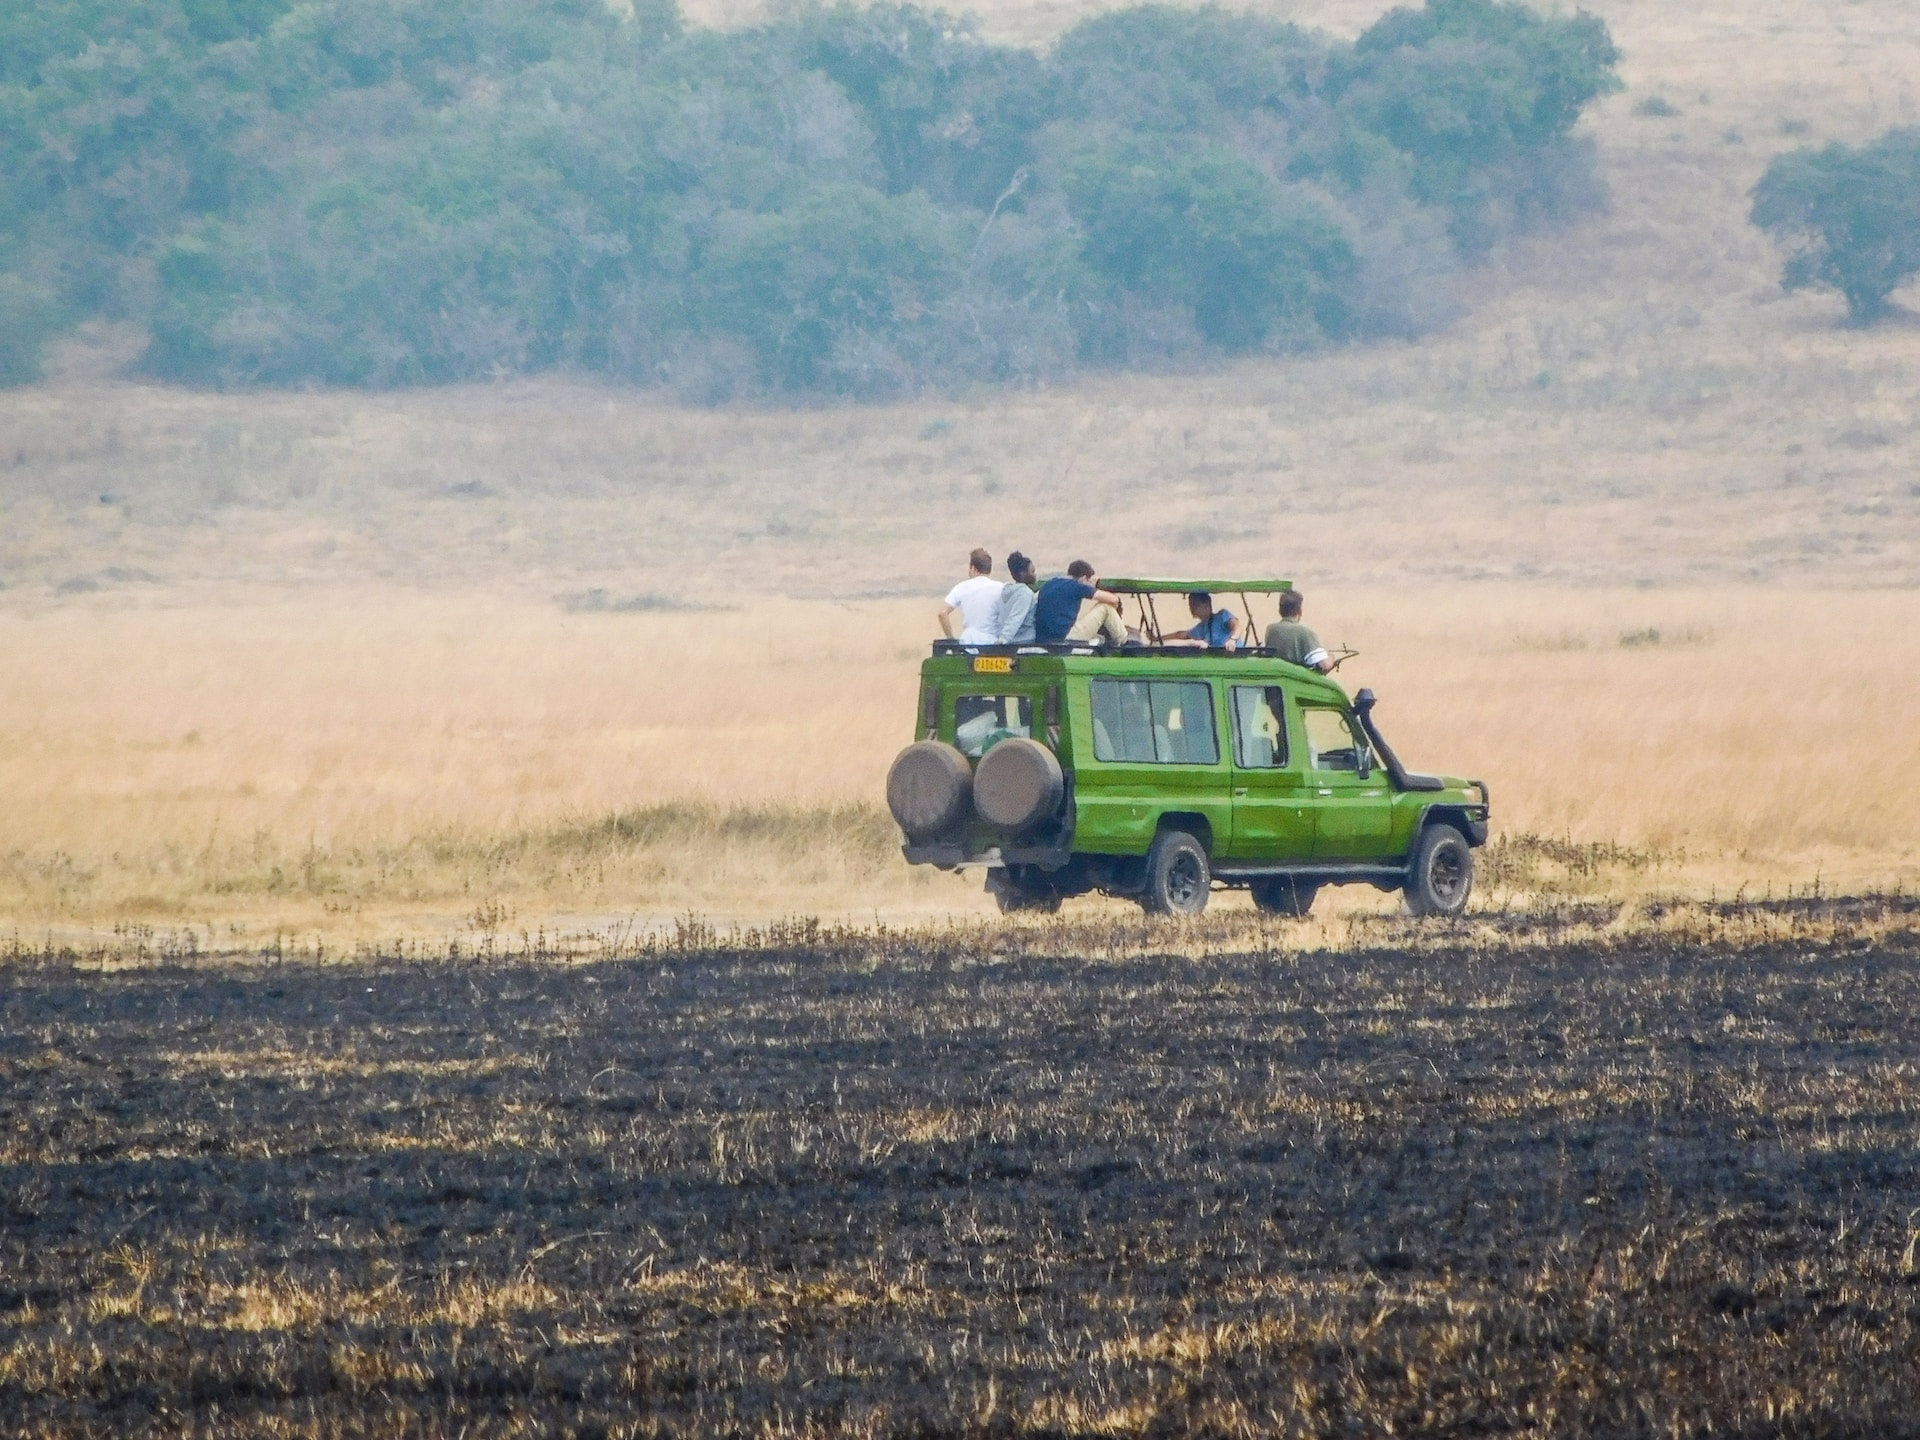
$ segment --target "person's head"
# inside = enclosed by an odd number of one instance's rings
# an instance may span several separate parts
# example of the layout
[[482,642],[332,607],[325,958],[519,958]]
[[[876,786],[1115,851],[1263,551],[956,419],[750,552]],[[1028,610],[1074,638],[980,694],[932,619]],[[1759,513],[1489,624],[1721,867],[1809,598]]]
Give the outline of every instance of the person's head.
[[1280,616],[1285,620],[1298,620],[1303,612],[1304,597],[1300,591],[1291,589],[1280,592],[1279,603]]
[[988,551],[983,548],[976,548],[971,553],[969,559],[970,573],[981,576],[990,575],[992,568],[992,560]]
[[1097,582],[1097,575],[1093,567],[1086,561],[1082,559],[1076,559],[1069,564],[1067,572],[1069,577],[1091,585]]
[[1008,574],[1013,581],[1024,584],[1032,584],[1035,578],[1034,566],[1030,558],[1017,550],[1008,555],[1006,562]]
[[1210,618],[1214,609],[1211,595],[1206,592],[1190,592],[1187,597],[1190,613],[1196,620],[1204,621]]

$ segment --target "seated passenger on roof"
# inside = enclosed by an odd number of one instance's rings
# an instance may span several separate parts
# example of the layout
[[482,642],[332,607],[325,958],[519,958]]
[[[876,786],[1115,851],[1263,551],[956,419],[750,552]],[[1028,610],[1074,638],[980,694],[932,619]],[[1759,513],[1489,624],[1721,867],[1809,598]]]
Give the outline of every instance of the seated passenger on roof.
[[1120,618],[1120,595],[1099,588],[1097,573],[1087,560],[1075,560],[1069,565],[1067,575],[1050,579],[1039,588],[1035,609],[1036,642],[1041,643],[1090,643],[1101,638],[1115,648],[1135,638]]
[[1166,647],[1222,649],[1237,649],[1245,632],[1245,622],[1228,610],[1214,608],[1211,595],[1206,592],[1192,592],[1187,596],[1190,613],[1197,623],[1189,629],[1166,635],[1161,642]]

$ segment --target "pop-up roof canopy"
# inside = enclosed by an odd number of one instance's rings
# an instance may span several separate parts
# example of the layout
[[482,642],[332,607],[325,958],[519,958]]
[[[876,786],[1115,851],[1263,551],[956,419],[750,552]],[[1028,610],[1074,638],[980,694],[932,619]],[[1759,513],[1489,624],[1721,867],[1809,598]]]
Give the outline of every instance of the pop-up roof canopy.
[[1217,579],[1170,579],[1128,578],[1116,579],[1103,577],[1097,582],[1101,588],[1113,593],[1137,595],[1207,593],[1215,592],[1249,594],[1287,591],[1293,588],[1292,581],[1285,579],[1229,580]]

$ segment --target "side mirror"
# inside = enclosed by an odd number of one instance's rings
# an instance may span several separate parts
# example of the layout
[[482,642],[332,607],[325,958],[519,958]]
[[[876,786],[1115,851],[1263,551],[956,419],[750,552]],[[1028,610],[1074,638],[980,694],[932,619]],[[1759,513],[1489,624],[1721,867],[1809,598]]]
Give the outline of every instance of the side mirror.
[[1356,769],[1359,776],[1362,780],[1370,778],[1373,768],[1371,751],[1368,746],[1361,744],[1356,747]]

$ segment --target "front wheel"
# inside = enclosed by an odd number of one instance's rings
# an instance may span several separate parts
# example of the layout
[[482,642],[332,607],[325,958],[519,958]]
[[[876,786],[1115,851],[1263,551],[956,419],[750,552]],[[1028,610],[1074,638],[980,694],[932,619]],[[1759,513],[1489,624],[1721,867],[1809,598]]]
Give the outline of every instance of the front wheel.
[[1471,892],[1473,876],[1473,853],[1464,835],[1450,825],[1434,824],[1423,830],[1410,856],[1405,893],[1407,906],[1414,915],[1426,917],[1454,917],[1464,912]]
[[1211,883],[1210,867],[1205,850],[1190,832],[1166,829],[1155,838],[1146,858],[1145,886],[1141,898],[1142,907],[1150,914],[1196,916],[1203,912],[1208,902]]

